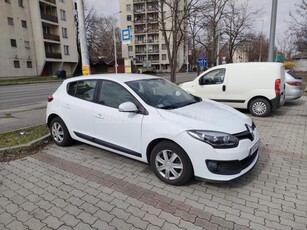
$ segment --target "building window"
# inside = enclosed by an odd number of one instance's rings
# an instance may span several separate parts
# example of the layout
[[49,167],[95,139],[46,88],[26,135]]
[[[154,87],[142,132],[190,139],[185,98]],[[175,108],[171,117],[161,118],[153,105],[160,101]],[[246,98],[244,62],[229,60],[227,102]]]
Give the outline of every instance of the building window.
[[20,7],[24,7],[23,2],[23,0],[18,0],[18,4]]
[[29,41],[24,41],[24,44],[25,48],[30,49],[30,45]]
[[66,12],[64,10],[60,10],[60,16],[61,20],[66,20]]
[[166,44],[162,44],[162,50],[166,50]]
[[64,4],[64,0],[59,0],[59,2],[63,2]]
[[11,47],[17,47],[17,44],[16,39],[12,39],[10,40],[11,44]]
[[8,17],[7,19],[8,21],[8,25],[14,25],[14,21],[12,17]]
[[131,4],[127,4],[126,7],[126,11],[131,12]]
[[128,51],[131,52],[133,51],[133,46],[128,46]]
[[131,19],[131,15],[127,15],[127,21],[131,21],[132,17]]
[[11,0],[5,0],[6,3],[11,3]]
[[68,45],[64,45],[64,55],[69,55],[69,46]]
[[67,28],[62,28],[62,37],[64,38],[68,38],[67,32]]
[[166,54],[162,54],[162,60],[166,60]]
[[32,61],[27,61],[27,68],[32,68]]
[[23,28],[27,28],[27,21],[23,20],[21,20],[21,24]]
[[16,68],[20,68],[20,62],[16,60],[14,60],[14,67]]

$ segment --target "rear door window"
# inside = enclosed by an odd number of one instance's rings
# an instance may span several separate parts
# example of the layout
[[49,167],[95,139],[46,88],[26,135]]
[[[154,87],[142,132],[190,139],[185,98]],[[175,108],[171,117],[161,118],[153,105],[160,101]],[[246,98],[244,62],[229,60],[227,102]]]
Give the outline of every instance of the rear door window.
[[81,81],[77,81],[69,83],[67,87],[67,93],[70,95],[84,100],[93,102],[94,98],[94,94],[97,84],[97,80],[79,80]]

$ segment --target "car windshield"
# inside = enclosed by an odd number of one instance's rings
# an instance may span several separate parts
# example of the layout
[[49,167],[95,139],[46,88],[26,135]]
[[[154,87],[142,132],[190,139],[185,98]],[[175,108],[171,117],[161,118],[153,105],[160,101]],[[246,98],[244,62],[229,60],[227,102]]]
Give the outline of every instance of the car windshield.
[[156,108],[165,109],[173,109],[185,106],[201,101],[201,99],[193,96],[189,94],[174,84],[164,79],[160,78],[156,78],[154,79],[148,79],[126,82],[126,84],[144,100],[147,104]]

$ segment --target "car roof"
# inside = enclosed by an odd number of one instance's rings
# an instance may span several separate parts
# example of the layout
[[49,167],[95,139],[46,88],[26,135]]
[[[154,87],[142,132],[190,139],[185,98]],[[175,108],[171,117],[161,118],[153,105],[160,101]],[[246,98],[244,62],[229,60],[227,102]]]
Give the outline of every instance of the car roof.
[[137,80],[154,79],[158,79],[161,77],[151,76],[153,75],[139,74],[133,74],[123,73],[119,73],[117,74],[98,74],[86,75],[75,77],[70,78],[65,80],[64,83],[68,83],[74,81],[83,80],[96,79],[107,80],[111,80],[120,83]]

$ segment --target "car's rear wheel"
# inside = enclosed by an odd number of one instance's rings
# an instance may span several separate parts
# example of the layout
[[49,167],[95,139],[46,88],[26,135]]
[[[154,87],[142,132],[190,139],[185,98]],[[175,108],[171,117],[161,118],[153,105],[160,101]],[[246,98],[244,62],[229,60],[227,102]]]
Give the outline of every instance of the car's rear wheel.
[[62,119],[61,119],[58,117],[57,117],[53,119],[50,124],[50,131],[53,139],[57,145],[62,146],[67,146],[71,144],[73,140],[72,139],[66,126]]
[[157,144],[153,149],[151,153],[150,162],[152,168],[158,178],[166,183],[173,185],[183,185],[190,181],[193,175],[193,168],[190,159],[186,153],[181,147],[174,143],[169,141],[164,141]]
[[250,103],[249,108],[250,113],[254,116],[260,117],[264,117],[268,116],[271,112],[271,105],[269,101],[265,99],[261,98],[255,98],[257,99],[253,99]]

